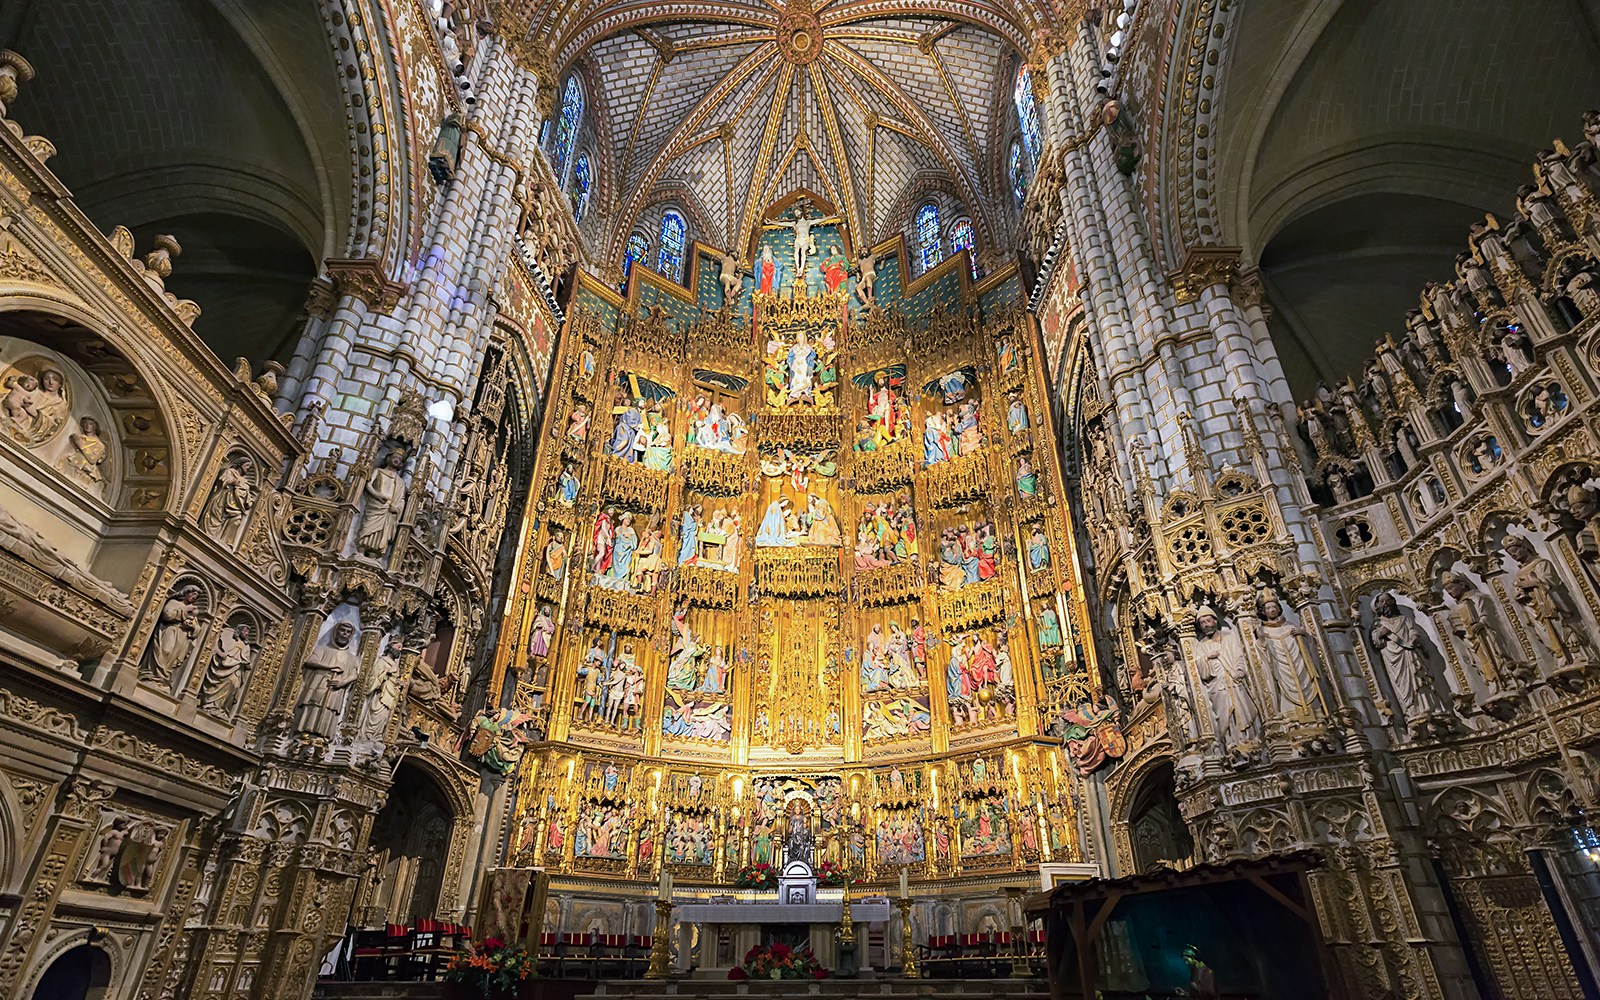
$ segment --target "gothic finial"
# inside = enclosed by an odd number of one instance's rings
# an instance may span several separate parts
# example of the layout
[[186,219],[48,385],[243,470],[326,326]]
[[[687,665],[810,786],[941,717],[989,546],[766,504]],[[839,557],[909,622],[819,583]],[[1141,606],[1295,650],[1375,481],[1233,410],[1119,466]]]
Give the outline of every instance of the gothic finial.
[[0,118],[6,117],[9,104],[15,100],[19,92],[19,82],[28,82],[34,78],[34,70],[30,63],[16,52],[7,49],[0,51]]

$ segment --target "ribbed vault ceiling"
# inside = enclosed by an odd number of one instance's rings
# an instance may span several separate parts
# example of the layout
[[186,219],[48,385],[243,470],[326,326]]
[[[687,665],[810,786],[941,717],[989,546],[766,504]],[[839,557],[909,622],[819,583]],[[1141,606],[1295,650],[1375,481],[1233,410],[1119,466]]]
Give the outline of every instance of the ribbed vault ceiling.
[[593,97],[603,145],[601,212],[610,220],[602,241],[614,255],[641,212],[666,192],[692,191],[711,240],[745,248],[765,206],[798,187],[812,190],[839,207],[856,240],[882,238],[897,228],[908,188],[944,189],[968,205],[981,241],[992,242],[1003,218],[995,177],[1010,96],[1011,68],[1026,42],[1020,19],[1012,6],[995,2],[886,3],[881,0],[792,0],[788,4],[750,0],[645,4],[612,2],[550,3],[529,18],[534,37],[547,37],[559,80],[571,66],[581,68]]

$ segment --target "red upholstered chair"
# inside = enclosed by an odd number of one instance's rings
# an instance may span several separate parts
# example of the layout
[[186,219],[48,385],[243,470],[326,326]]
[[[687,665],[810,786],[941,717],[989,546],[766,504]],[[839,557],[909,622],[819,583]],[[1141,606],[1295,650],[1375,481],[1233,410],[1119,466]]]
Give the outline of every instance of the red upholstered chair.
[[[407,959],[408,978],[431,980],[456,949],[452,944],[446,944],[447,931],[453,931],[453,926],[430,918],[420,919],[411,936],[409,952]],[[453,932],[449,935],[453,940]]]
[[380,951],[376,978],[392,978],[399,974],[409,950],[411,929],[409,925],[389,923],[385,925],[384,938]]
[[353,933],[349,967],[349,978],[353,980],[366,980],[382,978],[384,971],[385,944],[387,940],[387,929],[358,929]]

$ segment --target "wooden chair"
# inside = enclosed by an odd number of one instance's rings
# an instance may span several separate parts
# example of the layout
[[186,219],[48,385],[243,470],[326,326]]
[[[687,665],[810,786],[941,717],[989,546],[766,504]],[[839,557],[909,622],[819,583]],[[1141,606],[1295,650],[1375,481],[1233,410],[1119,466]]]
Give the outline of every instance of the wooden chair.
[[344,979],[359,980],[382,978],[384,951],[387,935],[387,929],[372,928],[368,929],[356,929],[351,933],[350,944]]

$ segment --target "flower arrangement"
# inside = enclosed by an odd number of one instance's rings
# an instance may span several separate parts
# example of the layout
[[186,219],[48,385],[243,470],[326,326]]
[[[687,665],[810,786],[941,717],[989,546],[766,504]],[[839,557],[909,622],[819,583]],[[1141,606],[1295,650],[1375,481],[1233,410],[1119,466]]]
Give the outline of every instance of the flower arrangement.
[[819,887],[829,888],[844,887],[848,881],[847,875],[843,867],[832,861],[822,861],[814,871]]
[[485,995],[515,990],[521,982],[537,975],[536,961],[522,945],[506,945],[504,941],[491,937],[464,947],[451,956],[443,975],[445,981],[463,984],[477,988]]
[[777,888],[779,881],[778,870],[768,863],[757,863],[741,867],[737,872],[734,880],[736,887],[747,889],[772,890]]
[[765,947],[756,946],[747,953],[741,966],[736,966],[729,971],[728,978],[736,981],[759,980],[807,979],[821,980],[830,977],[830,971],[822,966],[808,946],[797,948],[781,943],[774,943]]

